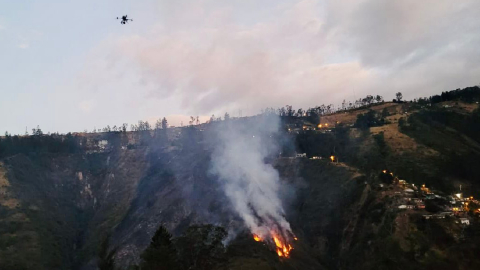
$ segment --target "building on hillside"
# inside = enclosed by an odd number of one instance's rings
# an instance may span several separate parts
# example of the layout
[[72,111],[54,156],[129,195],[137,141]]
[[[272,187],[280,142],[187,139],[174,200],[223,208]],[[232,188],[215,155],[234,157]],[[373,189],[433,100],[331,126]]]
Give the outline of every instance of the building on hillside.
[[101,140],[98,142],[98,146],[101,150],[105,150],[108,144],[108,140]]
[[461,224],[468,225],[470,225],[470,223],[469,219],[465,218],[459,218]]
[[424,201],[420,198],[412,198],[411,201],[415,203],[421,203]]
[[314,125],[306,123],[303,125],[303,130],[314,130],[316,129]]
[[296,156],[296,158],[306,158],[306,156],[307,158],[306,153],[297,153]]

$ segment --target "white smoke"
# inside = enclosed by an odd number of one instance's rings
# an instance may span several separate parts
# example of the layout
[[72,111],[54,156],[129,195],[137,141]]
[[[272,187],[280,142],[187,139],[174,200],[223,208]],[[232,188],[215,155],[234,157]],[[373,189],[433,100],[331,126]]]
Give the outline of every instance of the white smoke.
[[291,231],[289,222],[284,217],[284,211],[279,195],[280,181],[279,174],[273,166],[265,162],[266,158],[273,155],[278,155],[279,151],[275,138],[279,129],[279,116],[264,115],[248,120],[234,120],[224,121],[215,128],[215,144],[212,159],[212,172],[217,175],[231,204],[249,230],[265,239],[273,231],[286,237]]

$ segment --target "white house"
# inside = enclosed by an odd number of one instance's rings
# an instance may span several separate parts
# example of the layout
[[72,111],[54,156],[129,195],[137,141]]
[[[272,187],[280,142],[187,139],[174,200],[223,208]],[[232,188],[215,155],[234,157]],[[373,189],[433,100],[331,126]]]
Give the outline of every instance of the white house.
[[306,158],[306,156],[307,158],[306,153],[297,153],[296,156],[298,158]]
[[469,219],[465,218],[461,218],[459,219],[461,223],[461,224],[470,225]]
[[98,147],[101,149],[105,149],[108,144],[108,141],[106,140],[100,140],[98,143]]

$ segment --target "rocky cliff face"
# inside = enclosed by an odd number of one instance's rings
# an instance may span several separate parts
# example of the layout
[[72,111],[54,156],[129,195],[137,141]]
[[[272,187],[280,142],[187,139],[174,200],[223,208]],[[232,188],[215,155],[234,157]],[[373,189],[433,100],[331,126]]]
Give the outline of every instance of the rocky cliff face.
[[[233,214],[215,177],[209,173],[210,152],[200,147],[191,152],[185,149],[153,150],[147,146],[134,149],[124,149],[99,153],[25,155],[20,154],[4,160],[2,166],[2,189],[1,238],[8,247],[0,252],[0,257],[8,259],[6,265],[20,265],[26,268],[47,269],[95,269],[99,245],[107,233],[111,235],[111,246],[116,248],[115,261],[121,269],[138,262],[140,253],[145,249],[158,226],[162,223],[176,236],[192,224],[217,224],[225,227],[233,238],[242,228],[240,220]],[[335,223],[343,224],[342,214],[352,202],[348,195],[365,185],[356,171],[318,161],[285,158],[275,160],[274,165],[280,171],[283,195],[288,218],[301,240],[304,254],[318,265],[316,257],[328,256],[332,250],[337,248],[337,237],[341,238],[342,230],[335,230],[334,236],[330,235],[331,229],[336,227]],[[29,256],[31,260],[23,261],[24,256]]]

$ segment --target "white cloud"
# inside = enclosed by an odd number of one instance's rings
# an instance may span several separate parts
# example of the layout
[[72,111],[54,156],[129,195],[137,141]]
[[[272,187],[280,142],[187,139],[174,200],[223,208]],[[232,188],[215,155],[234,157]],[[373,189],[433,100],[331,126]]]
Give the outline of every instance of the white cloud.
[[[352,100],[354,95],[379,94],[391,99],[396,91],[402,91],[407,99],[478,83],[480,53],[476,48],[480,40],[478,32],[480,21],[475,19],[480,8],[480,2],[471,0],[454,3],[450,1],[416,1],[346,0],[318,1],[312,0],[271,2],[267,5],[260,5],[254,1],[235,1],[229,2],[180,0],[161,2],[159,9],[166,13],[147,35],[134,35],[108,40],[101,49],[106,65],[137,74],[141,83],[138,88],[149,89],[145,99],[174,97],[186,111],[194,111],[204,115],[241,109],[245,113],[258,113],[262,107],[290,104],[304,108],[325,103],[340,103],[342,99]],[[97,81],[105,80],[105,71],[88,67],[90,75]]]
[[29,44],[27,43],[20,43],[18,46],[18,48],[22,49],[26,49],[29,48]]

